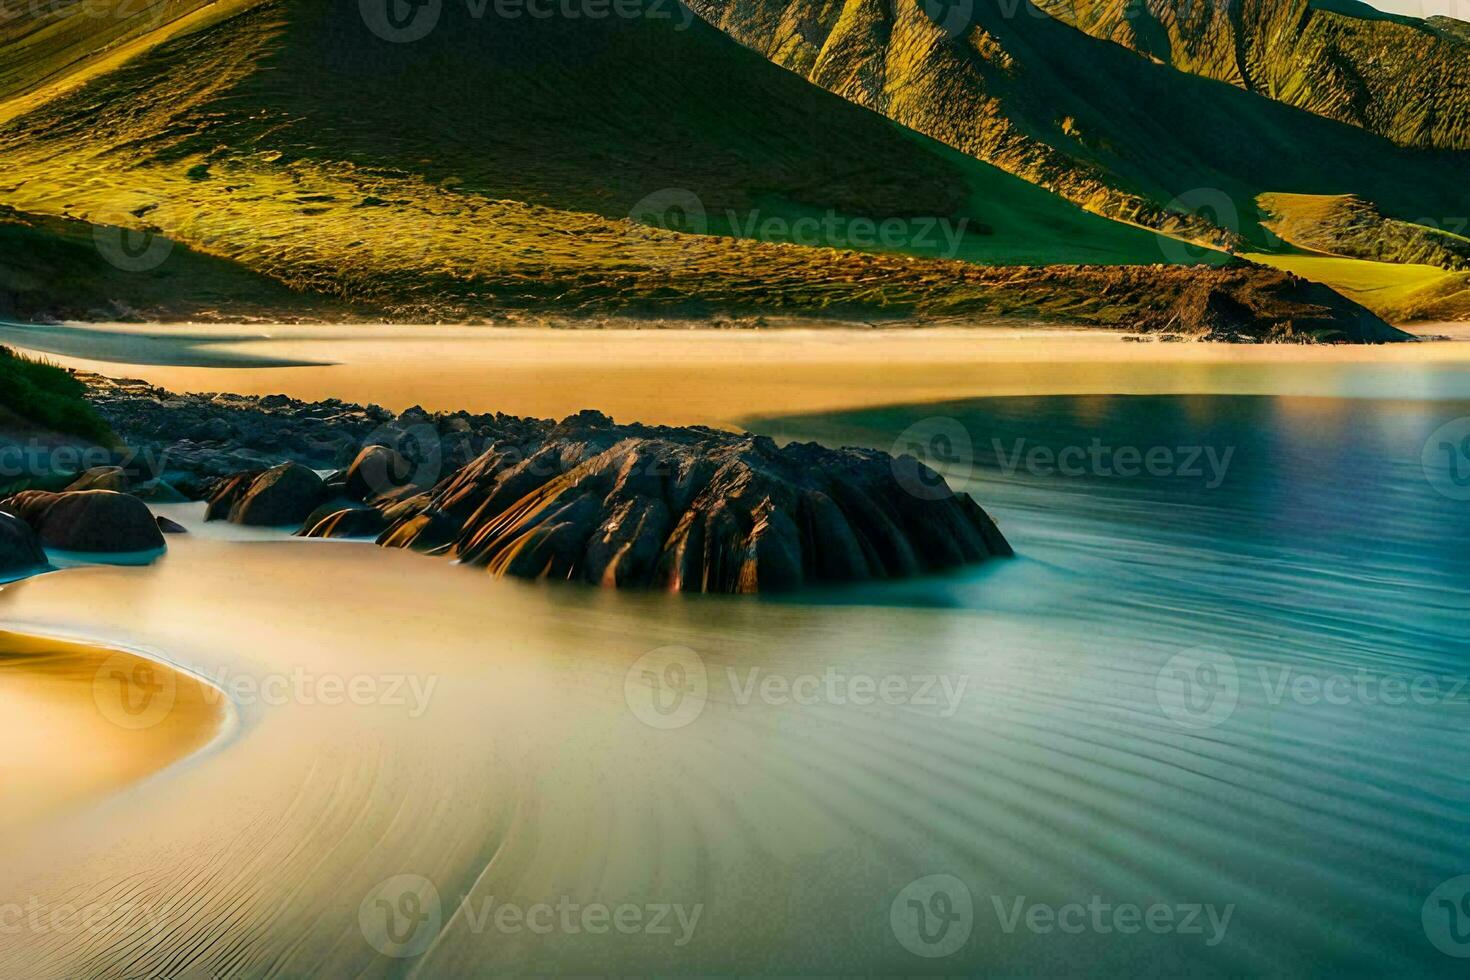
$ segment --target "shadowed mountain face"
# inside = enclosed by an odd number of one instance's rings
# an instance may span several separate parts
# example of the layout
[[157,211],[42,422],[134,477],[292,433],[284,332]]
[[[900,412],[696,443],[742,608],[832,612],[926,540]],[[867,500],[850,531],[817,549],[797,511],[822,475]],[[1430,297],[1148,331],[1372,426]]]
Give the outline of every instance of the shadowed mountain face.
[[[1464,180],[1470,156],[1406,150],[1379,136],[1141,56],[1122,46],[1087,35],[1025,0],[979,0],[946,4],[868,0],[695,0],[695,9],[737,39],[827,88],[976,157],[999,165],[1097,211],[1157,227],[1186,227],[1206,237],[1210,226],[1241,234],[1249,244],[1268,243],[1255,203],[1261,192],[1359,194],[1390,215],[1417,219],[1470,213],[1470,193]],[[1398,97],[1429,100],[1426,118],[1448,118],[1433,106],[1439,80],[1425,79]],[[1374,118],[1395,115],[1386,101],[1364,110]],[[1415,30],[1384,20],[1384,30]],[[1198,213],[1200,219],[1180,221],[1179,212]],[[1217,232],[1215,237],[1239,244],[1241,238]]]
[[1036,0],[1039,8],[1097,37],[1116,42],[1147,57],[1190,73],[1205,76],[1371,132],[1411,148],[1470,150],[1470,47],[1462,23],[1445,18],[1429,22],[1384,14],[1356,0]]

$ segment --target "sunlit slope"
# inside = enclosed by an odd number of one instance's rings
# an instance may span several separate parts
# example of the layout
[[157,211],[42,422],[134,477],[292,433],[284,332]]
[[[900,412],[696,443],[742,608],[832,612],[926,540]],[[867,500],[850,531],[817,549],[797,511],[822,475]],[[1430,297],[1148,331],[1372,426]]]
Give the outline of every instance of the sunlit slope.
[[0,21],[0,118],[4,120],[76,87],[178,33],[199,28],[249,6],[259,0],[50,0],[6,5]]
[[1448,271],[1434,266],[1414,264],[1400,264],[1301,252],[1255,254],[1247,257],[1318,282],[1328,283],[1339,293],[1371,310],[1391,322],[1470,320],[1470,273]]
[[1351,195],[1265,194],[1258,201],[1268,217],[1266,226],[1287,243],[1316,251],[1379,262],[1431,265],[1450,270],[1470,270],[1470,238],[1466,234],[1470,218],[1451,219],[1449,227],[1437,227],[1424,221],[1406,221],[1383,216],[1370,203]]
[[[7,176],[3,199],[27,210],[153,230],[301,290],[376,304],[392,315],[455,315],[500,307],[547,305],[576,311],[665,307],[807,311],[970,308],[981,272],[892,255],[861,255],[849,249],[1004,263],[1156,263],[1179,254],[1153,233],[1100,218],[982,163],[932,143],[781,70],[696,19],[673,16],[591,20],[474,17],[466,7],[445,3],[436,28],[414,43],[389,44],[367,28],[355,2],[264,4],[204,30],[183,34],[0,128],[0,163]],[[796,218],[832,217],[827,237],[786,235]],[[778,246],[718,237],[732,232],[801,244]],[[658,225],[713,234],[696,236],[630,222],[630,213]],[[881,222],[894,233],[881,240],[858,232]]]
[[1094,35],[1190,73],[1209,77],[1377,134],[1409,147],[1470,150],[1470,47],[1461,24],[1447,18],[1430,21],[1389,15],[1356,0],[1236,0],[1227,4],[1192,0],[1037,0],[1042,9]]
[[1387,214],[1417,216],[1470,214],[1467,155],[1406,150],[1381,137],[1224,83],[1183,72],[1054,19],[1025,1],[949,5],[959,17],[936,21],[919,3],[872,0],[694,0],[699,13],[744,43],[836,93],[983,160],[988,160],[1099,212],[1158,227],[1188,227],[1198,236],[1263,247],[1270,242],[1254,203],[1261,193],[1359,194]]

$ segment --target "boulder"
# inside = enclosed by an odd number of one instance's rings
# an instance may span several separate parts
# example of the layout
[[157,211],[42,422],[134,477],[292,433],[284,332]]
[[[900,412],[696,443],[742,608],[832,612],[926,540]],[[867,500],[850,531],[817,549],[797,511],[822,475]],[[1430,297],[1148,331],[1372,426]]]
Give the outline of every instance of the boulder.
[[118,466],[98,466],[85,471],[66,487],[66,491],[101,490],[108,490],[120,492],[127,492],[129,488],[128,476],[123,468]]
[[246,470],[224,478],[215,483],[208,493],[205,520],[210,521],[228,519],[233,508],[254,481],[264,471],[254,470]]
[[297,463],[284,463],[256,476],[237,496],[229,510],[229,520],[233,523],[256,526],[279,526],[300,525],[326,497],[325,482],[312,470]]
[[68,551],[102,553],[129,553],[155,551],[165,548],[165,542],[152,514],[144,503],[132,495],[104,490],[51,492],[25,491],[0,504],[0,508],[24,521],[34,529],[44,547]]
[[397,450],[381,445],[369,445],[360,451],[347,470],[344,492],[350,498],[357,501],[370,501],[377,497],[406,487],[413,474],[413,467]]
[[11,577],[41,568],[48,563],[36,532],[29,524],[17,517],[7,513],[0,513],[0,576]]

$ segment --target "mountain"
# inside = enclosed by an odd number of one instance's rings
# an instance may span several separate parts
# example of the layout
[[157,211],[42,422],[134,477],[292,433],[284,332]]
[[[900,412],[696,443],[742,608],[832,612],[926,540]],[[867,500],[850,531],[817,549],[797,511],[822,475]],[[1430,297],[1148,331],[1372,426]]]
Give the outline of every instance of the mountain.
[[[152,233],[301,292],[372,307],[376,315],[416,318],[462,317],[509,309],[818,312],[995,311],[1003,275],[949,259],[1004,265],[1224,262],[1218,253],[1179,254],[1176,244],[1147,230],[1108,220],[781,71],[667,0],[641,0],[625,18],[503,18],[484,5],[433,4],[434,19],[422,37],[396,44],[356,0],[220,4],[165,4],[172,19],[112,25],[87,48],[84,15],[48,29],[50,47],[7,27],[8,102],[1,103],[0,200],[25,213]],[[1054,305],[1083,309],[1087,297],[1063,292]],[[110,50],[146,44],[116,64]]]
[[[1093,36],[1025,0],[931,0],[692,0],[701,15],[756,51],[827,89],[979,159],[986,160],[1101,214],[1220,244],[1268,262],[1281,252],[1292,253],[1264,224],[1272,217],[1258,201],[1262,194],[1356,195],[1387,217],[1433,226],[1470,213],[1470,153],[1405,147],[1377,134],[1142,55],[1135,49]],[[1466,90],[1447,81],[1444,89],[1408,90],[1400,98],[1421,100],[1437,121],[1429,130],[1450,133],[1438,123]],[[1195,4],[1203,11],[1255,9],[1248,4]],[[1238,40],[1249,36],[1245,23],[1228,19]],[[1384,29],[1421,30],[1386,18]],[[1308,267],[1311,273],[1337,274],[1339,266]],[[1434,311],[1432,315],[1470,313],[1468,307]],[[1392,111],[1375,109],[1363,118],[1388,118]],[[1226,45],[1225,37],[1205,32],[1213,45]]]
[[1463,22],[1442,18],[1429,21],[1386,14],[1356,0],[1232,0],[1226,4],[1195,0],[1036,0],[1042,10],[1089,33],[1186,72],[1223,81],[1239,88],[1363,129],[1411,148],[1470,150],[1470,47]]

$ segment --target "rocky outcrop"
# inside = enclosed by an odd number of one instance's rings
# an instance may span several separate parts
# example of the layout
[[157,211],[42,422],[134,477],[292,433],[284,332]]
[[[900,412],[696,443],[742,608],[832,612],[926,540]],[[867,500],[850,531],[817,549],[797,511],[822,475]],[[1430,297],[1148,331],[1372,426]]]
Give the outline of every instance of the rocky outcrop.
[[[787,591],[811,584],[909,577],[1012,553],[1010,547],[990,517],[966,494],[949,492],[940,477],[914,460],[863,449],[832,450],[814,444],[778,446],[768,438],[705,429],[618,425],[597,412],[572,416],[536,439],[500,442],[426,493],[377,495],[374,507],[351,507],[316,516],[301,534],[320,537],[354,536],[380,522],[387,525],[378,543],[445,556],[505,576],[686,592],[743,593]],[[261,480],[248,474],[227,485],[232,493],[247,480]]]
[[1179,334],[1197,339],[1224,342],[1345,343],[1382,343],[1409,340],[1409,335],[1385,323],[1380,317],[1324,285],[1281,271],[1257,266],[1243,266],[1201,271],[1181,281],[1179,291],[1135,324],[1141,331]]
[[[862,449],[829,449],[815,445],[778,446],[768,438],[707,429],[618,425],[596,411],[561,421],[408,410],[396,416],[376,406],[302,402],[282,396],[178,395],[144,385],[89,377],[102,411],[123,439],[143,441],[145,453],[168,458],[170,430],[197,433],[215,459],[243,457],[269,464],[271,444],[296,457],[290,464],[250,466],[225,476],[196,470],[178,474],[182,486],[196,479],[208,486],[206,519],[296,527],[304,537],[376,538],[379,544],[441,555],[506,576],[565,579],[609,586],[712,592],[780,591],[813,584],[912,576],[1011,553],[995,523],[966,494],[949,492],[940,477],[915,460]],[[310,470],[347,467],[324,481]]]
[[99,553],[130,553],[156,551],[166,546],[157,523],[146,505],[132,495],[106,490],[85,490],[60,492],[26,491],[15,495],[0,503],[0,509],[27,523],[37,534],[44,547],[68,551]]
[[38,537],[30,525],[19,518],[7,513],[0,512],[0,577],[10,577],[27,573],[43,567],[48,563]]

